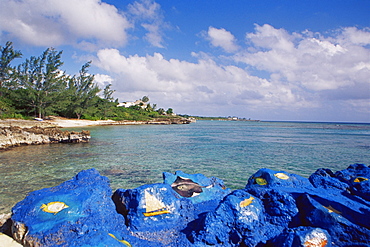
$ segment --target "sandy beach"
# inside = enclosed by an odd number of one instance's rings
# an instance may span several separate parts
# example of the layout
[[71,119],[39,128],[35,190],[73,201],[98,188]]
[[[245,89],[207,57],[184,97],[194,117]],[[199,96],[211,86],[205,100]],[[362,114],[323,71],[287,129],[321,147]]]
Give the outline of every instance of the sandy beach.
[[118,122],[111,120],[98,120],[94,121],[92,120],[76,119],[56,118],[52,120],[44,120],[44,122],[48,123],[55,126],[64,128],[69,127],[83,127],[88,126],[107,125],[115,124]]
[[71,119],[60,117],[53,117],[50,119],[41,121],[33,120],[12,119],[8,119],[0,120],[0,127],[6,127],[17,126],[22,128],[39,127],[56,127],[65,128],[82,127],[91,126],[114,125],[130,125],[153,124],[188,124],[196,121],[181,118],[167,119],[168,118],[163,119],[159,119],[147,121],[133,121],[125,120],[121,121],[107,120],[95,120],[75,119]]
[[5,127],[16,126],[24,128],[27,128],[35,126],[40,127],[56,127],[67,128],[76,127],[95,126],[103,125],[126,124],[140,124],[141,122],[128,121],[120,122],[115,121],[111,120],[96,120],[96,121],[80,119],[71,119],[56,117],[49,120],[38,121],[36,120],[9,119],[0,120],[0,127]]

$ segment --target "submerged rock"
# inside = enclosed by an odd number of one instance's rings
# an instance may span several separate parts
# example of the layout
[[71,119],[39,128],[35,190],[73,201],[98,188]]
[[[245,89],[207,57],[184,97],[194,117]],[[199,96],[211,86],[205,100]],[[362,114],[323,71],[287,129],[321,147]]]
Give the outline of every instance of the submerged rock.
[[30,193],[24,200],[16,204],[12,211],[12,237],[26,246],[197,246],[351,246],[370,246],[370,211],[369,190],[370,168],[361,164],[356,164],[335,173],[327,169],[320,169],[307,178],[281,171],[261,169],[250,177],[244,189],[231,191],[225,188],[222,180],[213,177],[209,178],[201,174],[188,174],[178,171],[174,174],[163,173],[164,183],[150,184],[133,189],[118,189],[112,194],[108,179],[102,176],[94,169],[82,171],[71,180],[67,181],[56,187],[44,189]]

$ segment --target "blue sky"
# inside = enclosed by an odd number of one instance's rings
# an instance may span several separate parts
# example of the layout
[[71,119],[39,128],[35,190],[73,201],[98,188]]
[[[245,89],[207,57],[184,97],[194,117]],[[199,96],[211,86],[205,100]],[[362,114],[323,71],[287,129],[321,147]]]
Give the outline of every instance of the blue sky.
[[109,83],[115,91],[114,95],[120,102],[137,100],[146,94],[152,102],[163,108],[173,108],[176,113],[205,116],[234,116],[265,120],[326,121],[370,122],[370,1],[363,0],[291,1],[246,1],[196,0],[182,1],[166,0],[160,1],[142,0],[134,1],[112,0],[101,1],[93,0],[0,0],[0,41],[3,46],[8,39],[13,42],[15,48],[21,50],[26,58],[33,55],[38,56],[49,46],[63,51],[64,70],[70,74],[76,73],[86,61],[92,61],[91,73],[95,75],[96,81],[102,88]]

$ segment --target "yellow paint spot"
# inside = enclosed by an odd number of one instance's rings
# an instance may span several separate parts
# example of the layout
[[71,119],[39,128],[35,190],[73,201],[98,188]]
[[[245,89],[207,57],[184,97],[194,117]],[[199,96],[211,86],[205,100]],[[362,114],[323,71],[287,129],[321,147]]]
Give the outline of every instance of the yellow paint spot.
[[124,240],[120,240],[114,235],[110,233],[108,233],[108,235],[120,242],[124,244],[129,247],[132,247],[130,243]]
[[362,177],[358,177],[353,181],[355,182],[359,182],[357,183],[361,182],[366,181],[369,179]]
[[289,179],[289,176],[285,175],[287,174],[281,173],[278,173],[274,174],[274,176],[280,179],[286,180]]
[[329,213],[334,213],[332,212],[339,214],[343,214],[341,212],[335,209],[331,206],[330,205],[327,207],[323,206],[328,210]]
[[160,211],[148,212],[143,212],[143,215],[147,217],[159,215],[170,213],[170,211],[166,210],[158,210]]
[[311,239],[309,240],[304,243],[304,247],[325,247],[327,245],[328,241],[325,239]]
[[306,235],[303,246],[306,247],[324,247],[327,245],[328,241],[328,239],[325,233],[322,233],[324,232],[313,230],[310,234]]
[[251,197],[240,202],[240,207],[242,208],[247,206],[251,204],[255,198],[251,196]]
[[267,181],[265,179],[258,177],[259,178],[255,178],[256,183],[260,185],[267,185]]
[[47,204],[42,204],[40,208],[45,212],[56,214],[64,209],[70,207],[63,202],[55,201],[56,202],[51,202]]

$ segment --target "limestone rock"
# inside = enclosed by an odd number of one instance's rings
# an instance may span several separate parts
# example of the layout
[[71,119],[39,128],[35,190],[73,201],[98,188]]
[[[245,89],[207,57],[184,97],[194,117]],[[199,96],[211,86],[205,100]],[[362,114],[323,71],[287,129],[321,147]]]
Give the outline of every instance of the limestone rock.
[[207,213],[202,219],[198,220],[197,224],[189,225],[187,233],[188,239],[196,246],[220,245],[225,246],[341,246],[368,246],[370,242],[370,203],[366,196],[368,186],[358,187],[360,183],[368,183],[370,168],[359,164],[355,164],[344,170],[336,173],[320,170],[307,179],[297,175],[268,169],[261,169],[250,177],[244,190],[238,190],[234,191],[223,199],[215,211]]
[[12,211],[13,237],[26,246],[141,246],[158,247],[163,246],[184,247],[221,246],[226,247],[249,246],[275,246],[280,247],[311,246],[370,246],[370,206],[369,193],[370,167],[360,164],[355,164],[342,171],[333,172],[328,169],[319,169],[307,179],[295,174],[263,168],[250,177],[244,189],[231,191],[225,188],[222,180],[200,174],[188,174],[178,171],[174,174],[164,173],[164,183],[150,184],[133,189],[119,189],[112,195],[108,180],[93,169],[80,172],[74,178],[55,187],[32,192],[22,201],[16,204]]
[[15,240],[8,236],[0,232],[0,247],[21,247],[23,246],[15,241]]
[[194,205],[195,214],[197,215],[202,214],[206,212],[214,210],[222,199],[232,191],[226,187],[221,179],[214,177],[209,178],[201,174],[187,174],[181,171],[176,171],[174,174],[165,172],[163,174],[164,183],[170,185],[175,192],[182,198],[186,198],[191,201]]
[[[155,242],[167,246],[171,244],[184,242],[187,238],[179,232],[186,227],[188,223],[194,219],[194,209],[193,204],[189,200],[182,198],[167,184],[152,184],[150,185],[144,185],[134,189],[125,190],[119,189],[114,193],[113,198],[120,212],[125,216],[127,225],[134,236],[143,239]],[[182,243],[177,246],[184,246]]]
[[53,143],[60,143],[83,142],[88,142],[90,138],[90,131],[75,132],[63,131],[58,128],[54,127],[47,128],[37,127],[26,128],[16,127],[0,127],[0,149],[5,149],[11,147],[22,145],[42,144]]
[[125,218],[116,212],[114,203],[111,198],[112,192],[110,188],[108,179],[99,175],[95,169],[90,169],[79,173],[71,180],[65,182],[58,186],[52,188],[48,188],[32,192],[22,201],[16,204],[12,210],[13,232],[13,237],[26,246],[125,246],[129,246],[134,243],[139,246],[150,246],[144,241],[130,236],[125,224]]

